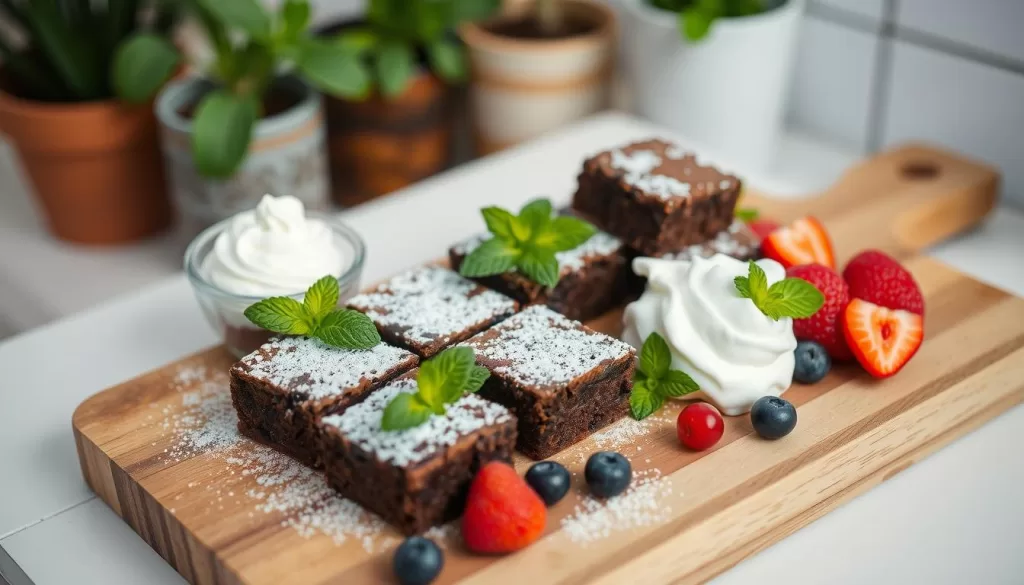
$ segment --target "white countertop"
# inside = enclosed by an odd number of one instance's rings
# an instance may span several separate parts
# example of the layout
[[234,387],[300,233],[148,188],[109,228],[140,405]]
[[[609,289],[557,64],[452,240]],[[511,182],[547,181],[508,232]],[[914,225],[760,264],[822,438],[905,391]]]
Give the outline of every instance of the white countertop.
[[[13,585],[183,583],[180,577],[85,487],[80,474],[70,426],[72,410],[89,395],[216,342],[180,273],[136,290],[178,270],[178,256],[168,238],[128,250],[99,251],[68,248],[44,235],[29,205],[13,205],[6,193],[0,208],[0,296],[10,321],[27,328],[89,307],[93,308],[0,343],[0,371],[4,372],[0,418],[0,571]],[[715,583],[1024,583],[1024,499],[1018,496],[1024,480],[1024,407],[1018,407],[720,576]],[[540,194],[567,201],[582,156],[629,139],[665,133],[621,114],[607,114],[524,147],[472,163],[344,215],[368,243],[366,283],[442,254],[449,243],[481,228],[477,208],[488,203],[512,207]],[[982,280],[1024,295],[1024,270],[1019,258],[1024,242],[1024,215],[1001,208],[983,228],[931,251],[932,255]],[[782,151],[780,167],[768,177],[747,177],[762,189],[790,195],[816,191],[831,182],[855,158],[792,135]],[[31,299],[39,310],[24,310]],[[112,294],[134,291],[105,302]]]

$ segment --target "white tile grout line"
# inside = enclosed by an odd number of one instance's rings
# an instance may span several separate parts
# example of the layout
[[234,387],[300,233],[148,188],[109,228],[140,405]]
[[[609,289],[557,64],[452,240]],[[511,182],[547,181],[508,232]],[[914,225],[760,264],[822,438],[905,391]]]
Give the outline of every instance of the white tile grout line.
[[10,531],[7,533],[0,535],[0,547],[4,541],[23,531],[33,527],[43,522],[51,519],[73,509],[97,499],[97,496],[93,495],[82,501],[72,504],[56,511],[43,516],[22,526]]

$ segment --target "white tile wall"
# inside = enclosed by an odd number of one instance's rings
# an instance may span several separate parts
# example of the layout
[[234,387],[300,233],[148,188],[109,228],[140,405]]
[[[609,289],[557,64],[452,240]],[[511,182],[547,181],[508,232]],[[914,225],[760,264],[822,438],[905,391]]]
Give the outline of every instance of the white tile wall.
[[967,2],[963,0],[900,0],[896,7],[896,22],[900,26],[929,33],[1001,56],[1015,59],[1024,62],[1024,35],[1021,30],[1024,25],[1024,0],[974,0]]
[[812,4],[833,8],[845,11],[851,14],[860,16],[870,22],[880,24],[883,18],[885,0],[812,0]]
[[1004,192],[1019,203],[1024,203],[1024,76],[896,40],[893,52],[892,79],[887,98],[881,139],[884,146],[910,139],[924,139],[939,143],[985,160],[1000,167],[1004,177]]
[[859,151],[867,150],[871,99],[875,76],[876,57],[881,40],[876,35],[823,20],[806,17],[801,27],[799,45],[789,105],[789,118],[792,123],[810,132],[831,137]]

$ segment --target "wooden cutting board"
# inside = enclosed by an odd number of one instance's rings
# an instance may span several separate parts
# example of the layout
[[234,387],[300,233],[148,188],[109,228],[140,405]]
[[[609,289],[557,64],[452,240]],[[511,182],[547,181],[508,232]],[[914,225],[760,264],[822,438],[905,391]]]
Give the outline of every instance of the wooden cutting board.
[[[784,220],[808,213],[816,214],[831,231],[841,263],[864,247],[878,247],[902,257],[926,294],[926,342],[911,363],[894,378],[876,382],[855,366],[840,366],[816,386],[794,386],[785,396],[798,406],[799,423],[791,435],[774,443],[758,439],[746,417],[727,418],[725,436],[713,451],[698,454],[683,451],[674,435],[676,404],[640,424],[627,418],[555,457],[574,472],[574,491],[550,511],[546,536],[529,548],[507,557],[474,557],[461,548],[455,527],[432,532],[446,550],[446,566],[438,583],[482,584],[521,583],[689,583],[705,580],[817,518],[841,502],[877,484],[1024,399],[1024,302],[919,255],[917,250],[977,224],[994,205],[999,175],[988,167],[921,145],[885,152],[851,171],[835,186],[815,199],[785,202],[749,193],[743,204]],[[331,492],[318,474],[235,435],[225,373],[232,360],[221,348],[212,348],[93,396],[75,411],[73,423],[83,472],[90,487],[189,581],[199,584],[368,583],[391,582],[390,552],[400,539],[394,531]],[[598,449],[615,449],[630,457],[638,477],[630,494],[608,507],[587,497],[581,471],[586,456]],[[590,324],[610,334],[619,334],[619,310]]]

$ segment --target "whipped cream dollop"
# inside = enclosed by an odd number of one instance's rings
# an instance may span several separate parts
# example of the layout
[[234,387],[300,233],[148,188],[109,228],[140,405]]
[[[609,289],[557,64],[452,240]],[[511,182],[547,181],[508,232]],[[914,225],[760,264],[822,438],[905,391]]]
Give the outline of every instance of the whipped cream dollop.
[[[633,271],[649,280],[641,298],[629,305],[625,311],[623,340],[639,350],[649,334],[656,331],[667,341],[672,355],[672,368],[684,371],[698,383],[704,395],[726,415],[738,415],[747,412],[756,400],[767,395],[778,396],[791,385],[794,367],[794,351],[797,344],[790,317],[775,321],[763,314],[750,299],[739,297],[733,278],[748,275],[748,264],[720,253],[708,258],[696,257],[691,261],[638,258],[633,261]],[[785,270],[779,263],[767,259],[756,262],[767,274],[769,285],[785,278]]]
[[239,295],[264,297],[302,293],[314,282],[325,275],[339,275],[351,260],[351,251],[339,245],[330,227],[319,219],[306,217],[302,201],[292,196],[275,197],[265,194],[254,210],[240,213],[233,217],[228,227],[217,238],[212,249],[204,260],[201,270],[207,280],[224,291]]

